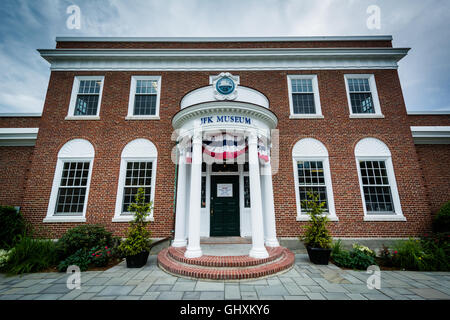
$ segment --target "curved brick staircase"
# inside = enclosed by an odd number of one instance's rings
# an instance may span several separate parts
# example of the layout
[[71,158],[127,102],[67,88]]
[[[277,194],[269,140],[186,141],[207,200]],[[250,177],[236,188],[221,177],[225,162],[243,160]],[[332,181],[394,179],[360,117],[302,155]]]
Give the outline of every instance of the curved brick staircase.
[[252,258],[246,255],[238,256],[218,256],[204,255],[198,258],[186,258],[184,255],[186,248],[181,248],[169,247],[161,251],[158,255],[158,265],[167,272],[180,276],[203,279],[216,280],[229,280],[250,279],[272,275],[291,268],[294,263],[295,257],[293,253],[284,247],[275,247],[277,248],[266,247],[270,257],[262,259]]

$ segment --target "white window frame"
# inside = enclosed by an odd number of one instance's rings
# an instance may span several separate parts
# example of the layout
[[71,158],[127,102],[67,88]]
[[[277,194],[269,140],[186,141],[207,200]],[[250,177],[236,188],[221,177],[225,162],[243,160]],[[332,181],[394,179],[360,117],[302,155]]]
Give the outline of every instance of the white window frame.
[[[93,146],[89,141],[82,139],[74,139],[67,142],[59,151],[49,202],[47,211],[47,215],[42,222],[86,222],[86,214],[89,195],[90,185],[94,162],[95,152]],[[85,201],[83,207],[83,211],[81,215],[72,215],[55,214],[57,198],[61,181],[62,174],[64,163],[69,162],[81,162],[81,161],[90,163],[86,190]]]
[[[127,115],[125,119],[128,120],[159,120],[160,118],[159,114],[160,108],[161,86],[161,76],[132,76],[131,79],[129,99],[128,111]],[[134,110],[134,106],[136,91],[137,80],[156,80],[158,84],[157,95],[156,100],[155,115],[133,115]]]
[[[302,212],[299,193],[298,170],[297,161],[321,161],[323,164],[325,184],[327,193],[327,199],[328,211],[327,215],[330,221],[337,221],[339,220],[336,214],[333,192],[331,176],[328,153],[324,145],[318,140],[311,138],[305,138],[298,141],[294,147],[292,152],[293,170],[297,212],[297,221],[309,221],[310,217],[306,212]],[[299,149],[303,149],[301,153],[298,152],[296,146],[301,144],[309,146],[306,148],[297,148]]]
[[[396,180],[392,160],[391,154],[387,146],[382,141],[375,138],[364,138],[358,142],[355,148],[355,157],[362,202],[364,214],[363,221],[406,221],[402,211]],[[389,214],[375,213],[368,213],[366,206],[363,186],[360,165],[360,161],[384,161],[386,167],[389,185],[391,190],[391,194],[395,212]],[[364,144],[358,151],[358,146],[364,143]]]
[[[319,89],[318,84],[318,78],[316,74],[310,75],[287,75],[288,89],[289,98],[290,112],[290,119],[321,119],[325,117],[322,114],[320,99]],[[312,114],[295,114],[294,112],[292,94],[293,94],[292,89],[292,79],[308,79],[312,80],[312,85],[314,97],[315,109],[316,113]]]
[[[128,143],[125,147],[122,153],[120,167],[118,185],[116,196],[115,214],[112,220],[114,222],[128,222],[133,220],[133,215],[123,213],[122,211],[124,192],[126,175],[127,165],[128,162],[152,162],[152,171],[151,192],[150,200],[155,208],[155,204],[154,200],[155,196],[156,176],[157,172],[157,151],[155,146],[149,139],[137,139]],[[154,221],[153,213],[154,209],[152,209],[149,216],[147,217],[147,221]]]
[[[102,96],[104,83],[104,76],[75,76],[74,79],[73,84],[70,101],[67,115],[64,120],[100,120],[100,109],[102,100]],[[96,115],[74,115],[75,109],[80,83],[83,80],[100,80],[101,82],[98,102]]]
[[[349,111],[349,118],[385,118],[381,111],[381,108],[374,74],[345,74],[344,76],[346,92]],[[372,97],[372,101],[374,105],[374,109],[375,113],[369,114],[357,113],[353,113],[352,109],[348,79],[368,79],[369,85],[371,92]]]

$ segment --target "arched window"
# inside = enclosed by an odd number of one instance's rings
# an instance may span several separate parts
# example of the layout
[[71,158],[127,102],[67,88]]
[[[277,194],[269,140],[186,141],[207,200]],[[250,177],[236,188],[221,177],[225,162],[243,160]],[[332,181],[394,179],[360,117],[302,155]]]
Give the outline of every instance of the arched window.
[[[156,175],[157,153],[156,146],[150,141],[146,139],[137,139],[128,143],[122,151],[120,169],[118,186],[116,200],[115,215],[112,221],[117,222],[131,221],[133,215],[128,211],[128,207],[134,200],[137,191],[140,187],[144,188],[146,201],[154,201]],[[152,211],[149,219],[153,221],[153,213]]]
[[390,151],[386,144],[378,139],[369,137],[359,141],[355,147],[355,155],[361,192],[364,211],[364,220],[369,221],[377,221],[406,220],[402,213],[396,182]]
[[292,152],[294,175],[297,209],[297,220],[308,220],[310,217],[306,214],[306,210],[301,201],[309,199],[306,192],[310,191],[319,193],[320,201],[326,202],[324,207],[329,215],[330,220],[338,220],[335,211],[329,162],[327,148],[319,141],[312,138],[305,138],[298,141],[294,146]]
[[89,192],[89,189],[95,152],[94,148],[90,142],[84,139],[74,139],[67,142],[59,151],[47,214],[43,222],[85,222],[86,210]]

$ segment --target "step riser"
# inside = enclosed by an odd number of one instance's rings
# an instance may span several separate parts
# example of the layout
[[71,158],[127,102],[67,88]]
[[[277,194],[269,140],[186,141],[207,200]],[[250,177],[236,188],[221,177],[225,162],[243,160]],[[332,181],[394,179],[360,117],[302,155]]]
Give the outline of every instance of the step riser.
[[275,258],[263,265],[251,266],[247,266],[244,268],[231,268],[223,269],[216,267],[201,267],[194,265],[181,264],[179,261],[172,258],[167,249],[165,249],[158,254],[158,264],[163,270],[172,274],[190,278],[213,280],[238,280],[253,279],[273,275],[285,271],[293,266],[295,259],[294,254],[287,249],[282,248],[280,257],[277,259]]

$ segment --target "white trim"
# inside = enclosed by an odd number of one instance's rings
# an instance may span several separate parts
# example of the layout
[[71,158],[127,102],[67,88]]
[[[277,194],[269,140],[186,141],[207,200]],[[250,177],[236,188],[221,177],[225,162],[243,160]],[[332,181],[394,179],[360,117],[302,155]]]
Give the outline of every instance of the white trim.
[[[375,138],[364,138],[359,141],[355,147],[355,158],[362,203],[364,214],[363,221],[406,221],[406,219],[403,215],[397,185],[390,151],[387,145],[383,142]],[[390,188],[395,212],[389,214],[367,213],[362,180],[360,166],[360,161],[385,161],[389,184]]]
[[[102,99],[102,95],[104,83],[104,76],[99,75],[97,76],[75,76],[73,81],[73,85],[71,95],[67,116],[66,115],[65,120],[100,120],[100,110]],[[82,115],[74,115],[75,107],[76,102],[79,89],[80,81],[83,80],[101,80],[98,103],[97,108],[97,112],[95,116],[93,115],[84,116]]]
[[[318,78],[316,74],[309,75],[296,75],[288,74],[287,77],[289,99],[290,113],[290,119],[313,118],[323,118],[321,107],[319,90],[318,83]],[[312,86],[314,98],[315,110],[316,112],[313,114],[304,114],[294,113],[293,109],[292,88],[292,79],[307,79],[312,80]]]
[[415,144],[450,144],[450,126],[411,126],[410,128],[412,135]]
[[197,70],[214,72],[244,70],[317,70],[328,69],[336,70],[345,69],[397,69],[399,60],[405,56],[410,48],[401,48],[382,47],[378,48],[298,48],[242,49],[44,49],[38,50],[42,57],[50,63],[52,71],[117,71],[121,70],[134,71],[193,71]]
[[42,113],[0,113],[0,118],[3,117],[41,117],[42,115]]
[[[43,221],[44,222],[86,222],[86,214],[89,195],[90,185],[94,162],[95,151],[92,145],[89,141],[82,139],[74,139],[67,142],[59,151],[55,171],[50,198],[48,204],[47,214]],[[65,162],[75,162],[77,161],[90,161],[89,170],[86,188],[85,201],[83,207],[83,211],[81,215],[71,215],[55,214],[55,210],[58,192],[59,190],[63,168]]]
[[[157,150],[155,145],[148,139],[136,139],[129,142],[122,151],[121,158],[119,176],[116,196],[115,213],[112,222],[128,222],[133,220],[133,215],[126,214],[122,213],[122,206],[125,183],[127,164],[128,162],[141,161],[152,162],[152,170],[151,193],[150,199],[153,204],[154,209],[155,204],[154,201],[157,169]],[[151,212],[147,220],[150,221],[154,221],[153,210]]]
[[[159,113],[160,108],[161,86],[161,76],[132,76],[131,78],[130,89],[128,109],[127,117],[124,119],[129,120],[160,120]],[[136,91],[136,86],[137,80],[156,80],[158,88],[157,89],[156,107],[155,111],[155,115],[133,115],[134,109],[134,103]]]
[[407,109],[407,114],[410,115],[450,115],[450,110],[422,110],[418,111],[414,110],[408,111]]
[[296,142],[292,150],[293,175],[294,179],[296,202],[297,214],[296,221],[309,221],[310,217],[306,213],[302,213],[299,192],[299,184],[297,162],[300,161],[321,161],[323,164],[325,184],[327,195],[328,213],[327,215],[330,221],[337,221],[339,220],[336,214],[330,169],[328,152],[325,146],[319,140],[312,138],[304,138]]
[[392,35],[362,35],[360,36],[290,36],[268,37],[91,37],[57,36],[55,40],[57,42],[274,42],[307,41],[392,41]]
[[[347,99],[349,110],[350,118],[384,118],[384,115],[382,114],[376,85],[375,76],[372,74],[345,74],[344,77]],[[349,77],[350,78],[368,79],[369,84],[373,101],[375,113],[371,114],[367,114],[353,113],[351,103],[348,81]]]

